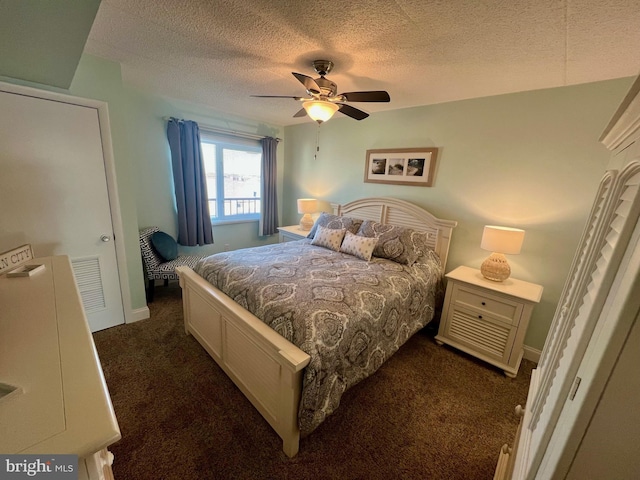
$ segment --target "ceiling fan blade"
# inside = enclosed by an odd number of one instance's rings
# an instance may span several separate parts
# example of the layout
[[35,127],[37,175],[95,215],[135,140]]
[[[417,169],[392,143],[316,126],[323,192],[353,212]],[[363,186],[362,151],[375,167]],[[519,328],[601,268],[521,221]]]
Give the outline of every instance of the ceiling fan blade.
[[308,92],[314,95],[317,95],[321,93],[321,89],[314,79],[306,75],[294,72],[291,72],[305,87]]
[[290,98],[296,100],[304,100],[304,98],[303,97],[295,96],[288,96],[270,95],[250,95],[251,97],[264,98]]
[[348,116],[357,120],[361,120],[366,118],[370,115],[363,111],[346,104],[339,104],[339,111],[344,114]]
[[307,114],[306,110],[303,108],[296,112],[293,117],[295,118],[302,117],[306,116]]
[[356,102],[390,102],[390,97],[387,91],[363,91],[361,92],[350,92],[341,94],[347,101]]

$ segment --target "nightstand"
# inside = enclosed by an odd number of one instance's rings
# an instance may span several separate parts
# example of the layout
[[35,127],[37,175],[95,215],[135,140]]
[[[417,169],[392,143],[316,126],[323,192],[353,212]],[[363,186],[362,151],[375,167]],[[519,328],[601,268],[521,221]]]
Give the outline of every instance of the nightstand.
[[509,277],[505,282],[495,282],[485,279],[478,269],[461,266],[447,274],[447,286],[442,315],[438,334],[435,338],[438,344],[445,343],[503,369],[506,376],[516,377],[523,355],[523,341],[534,305],[539,303],[543,290],[542,286]]
[[299,225],[290,225],[292,226],[278,227],[279,233],[279,243],[298,240],[308,237],[309,231],[304,231],[300,229]]

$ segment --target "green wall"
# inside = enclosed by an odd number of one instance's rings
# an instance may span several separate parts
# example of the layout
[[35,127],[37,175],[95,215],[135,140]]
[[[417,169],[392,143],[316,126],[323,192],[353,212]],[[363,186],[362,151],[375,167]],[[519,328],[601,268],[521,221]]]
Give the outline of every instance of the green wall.
[[[127,86],[123,81],[119,64],[84,54],[68,93],[73,95],[107,101],[109,108],[118,188],[126,239],[126,251],[133,309],[145,307],[144,283],[137,234],[139,227],[154,225],[173,235],[177,236],[177,225],[170,154],[166,136],[166,117],[173,116],[197,121],[201,124],[268,136],[283,137],[283,128],[221,113],[205,107],[156,95]],[[182,248],[182,253],[216,253],[224,250],[227,244],[232,248],[241,248],[276,242],[278,236],[258,237],[258,222],[214,226],[214,245],[203,247]],[[279,165],[279,190],[282,191],[284,160]],[[284,147],[282,141],[278,149],[279,158],[283,156]]]
[[[320,127],[310,122],[285,128],[287,166],[284,182],[284,224],[297,223],[298,217],[295,208],[295,198],[314,197],[329,202],[346,202],[365,196],[392,196],[412,202],[428,209],[437,216],[459,222],[453,234],[447,272],[460,265],[478,268],[489,253],[480,249],[483,225],[493,224],[523,228],[527,231],[521,254],[508,257],[513,277],[544,285],[542,301],[535,308],[525,340],[527,346],[541,351],[600,178],[605,169],[610,154],[597,140],[634,79],[620,79],[611,81],[483,98],[379,113],[359,122],[338,114]],[[440,150],[433,187],[424,187],[371,184],[363,181],[366,149],[437,146]],[[314,157],[319,132],[319,150]],[[323,210],[331,211],[326,202]]]
[[[394,196],[430,209],[435,215],[460,222],[454,231],[447,271],[459,265],[478,267],[488,254],[479,247],[484,224],[515,226],[527,230],[522,254],[508,257],[514,277],[544,285],[543,301],[535,309],[524,344],[541,350],[600,177],[610,154],[597,140],[633,81],[629,78],[583,85],[477,99],[378,113],[361,122],[340,115],[319,127],[311,121],[283,128],[229,115],[205,107],[145,92],[125,84],[119,64],[84,54],[68,93],[106,101],[109,107],[119,195],[126,238],[126,251],[133,309],[145,307],[144,286],[137,236],[138,227],[156,225],[175,236],[177,228],[169,151],[165,135],[165,117],[177,116],[213,126],[283,138],[278,150],[281,225],[298,223],[295,199],[312,196],[325,201],[345,202],[366,196]],[[363,182],[366,149],[394,147],[436,147],[440,149],[433,187],[421,187],[370,184]],[[214,227],[214,246],[185,249],[185,253],[214,253],[229,248],[243,248],[277,241],[276,237],[259,238],[257,222]]]

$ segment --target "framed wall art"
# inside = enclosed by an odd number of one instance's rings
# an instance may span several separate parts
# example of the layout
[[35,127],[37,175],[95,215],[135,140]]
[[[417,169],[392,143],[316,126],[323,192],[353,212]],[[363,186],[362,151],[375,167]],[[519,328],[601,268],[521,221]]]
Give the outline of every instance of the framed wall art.
[[438,148],[401,148],[399,149],[381,149],[367,150],[365,167],[364,182],[371,183],[379,183],[401,185],[424,186],[432,186],[434,178]]

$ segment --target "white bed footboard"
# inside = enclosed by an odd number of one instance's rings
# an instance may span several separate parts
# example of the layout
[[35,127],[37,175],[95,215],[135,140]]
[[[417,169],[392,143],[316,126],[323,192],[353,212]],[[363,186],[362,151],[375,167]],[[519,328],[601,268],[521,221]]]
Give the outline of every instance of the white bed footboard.
[[282,439],[284,452],[290,457],[296,456],[299,448],[298,408],[301,394],[303,369],[310,361],[310,356],[281,336],[252,314],[241,307],[220,291],[187,267],[177,267],[183,296],[185,330],[194,336],[257,409]]
[[[192,334],[247,397],[282,439],[284,452],[291,457],[297,454],[299,447],[298,409],[302,390],[303,370],[310,361],[310,356],[281,336],[255,316],[243,308],[188,267],[177,267],[182,289],[185,327],[186,332]],[[335,214],[413,228],[428,233],[427,243],[439,256],[444,268],[446,264],[452,230],[458,222],[438,218],[422,208],[405,201],[391,198],[377,197],[358,200],[343,205],[332,204]]]

